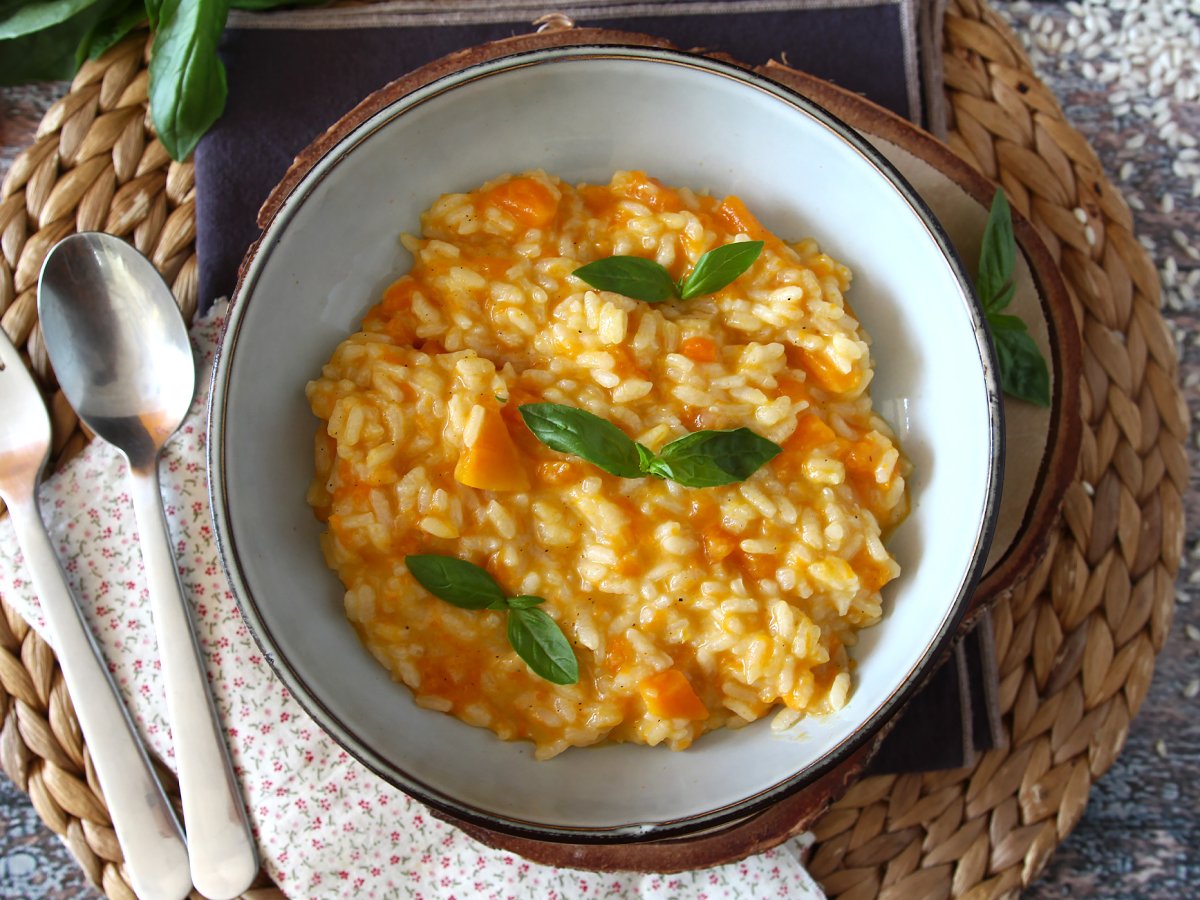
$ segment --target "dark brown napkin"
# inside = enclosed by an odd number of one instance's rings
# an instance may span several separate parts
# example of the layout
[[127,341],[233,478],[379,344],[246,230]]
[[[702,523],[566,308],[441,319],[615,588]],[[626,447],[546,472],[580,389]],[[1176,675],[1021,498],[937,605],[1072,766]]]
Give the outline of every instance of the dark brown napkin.
[[[258,15],[233,14],[220,48],[228,76],[229,98],[225,114],[196,149],[197,238],[202,308],[233,289],[238,264],[257,234],[256,211],[298,152],[366,95],[391,80],[455,50],[535,30],[534,20],[555,9],[579,25],[647,33],[681,46],[725,53],[754,66],[778,59],[858,92],[915,122],[940,130],[941,63],[938,48],[918,34],[940,34],[940,0],[677,0],[671,3],[561,2],[550,8],[532,0],[443,0],[435,3],[406,0],[367,6]],[[990,655],[990,634],[977,629],[956,646],[889,735],[871,767],[876,772],[921,771],[963,766],[995,742],[995,664]]]
[[549,5],[541,0],[442,0],[438,2],[403,1],[356,7],[263,14],[232,13],[221,47],[230,92],[225,113],[196,150],[197,220],[201,305],[232,291],[240,258],[259,231],[254,223],[256,210],[302,148],[370,92],[419,66],[466,47],[535,30],[534,20],[553,10],[562,11],[578,25],[647,33],[684,47],[725,53],[754,66],[778,59],[857,92],[915,122],[936,127],[940,121],[940,87],[924,96],[922,70],[941,70],[941,65],[922,66],[917,21],[933,18],[941,0],[680,0],[668,3],[631,3],[614,0],[568,0]]

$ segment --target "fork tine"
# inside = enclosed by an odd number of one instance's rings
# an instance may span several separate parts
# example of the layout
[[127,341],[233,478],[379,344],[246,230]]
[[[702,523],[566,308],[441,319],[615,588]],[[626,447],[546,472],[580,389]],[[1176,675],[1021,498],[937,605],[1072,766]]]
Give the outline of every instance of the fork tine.
[[[17,348],[12,344],[4,330],[0,328],[0,421],[0,458],[6,469],[12,465],[11,454],[22,448],[43,464],[50,447],[52,428],[45,398],[36,381]],[[0,470],[0,476],[6,475],[5,471]]]

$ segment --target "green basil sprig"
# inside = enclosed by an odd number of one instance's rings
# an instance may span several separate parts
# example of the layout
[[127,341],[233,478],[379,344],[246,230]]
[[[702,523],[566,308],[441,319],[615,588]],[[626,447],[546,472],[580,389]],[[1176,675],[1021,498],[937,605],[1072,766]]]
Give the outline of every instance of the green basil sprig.
[[70,78],[85,59],[97,57],[145,22],[155,32],[149,72],[150,109],[158,136],[173,159],[184,160],[223,110],[227,93],[224,68],[217,54],[217,45],[230,9],[264,10],[282,6],[313,5],[327,0],[34,0],[27,2],[0,0],[0,85],[15,85],[37,80]]
[[592,262],[575,270],[573,274],[593,287],[646,302],[655,303],[670,299],[688,300],[700,295],[713,293],[730,284],[750,267],[760,254],[765,244],[761,241],[746,241],[727,244],[704,253],[689,274],[676,282],[662,265],[652,260],[633,256],[614,256]]
[[627,478],[651,476],[669,479],[687,487],[712,487],[743,481],[782,451],[781,447],[746,428],[694,432],[665,445],[658,454],[627,436],[614,423],[579,408],[553,403],[521,404],[519,411],[530,430],[542,443],[556,450],[578,456],[611,474]]
[[1003,313],[1016,293],[1013,278],[1016,255],[1016,247],[1010,208],[1002,188],[996,190],[983,237],[976,288],[983,306],[997,354],[1002,389],[1011,396],[1044,407],[1050,404],[1050,385],[1047,365],[1021,318]]
[[507,637],[514,650],[535,674],[555,684],[574,684],[579,680],[578,663],[570,644],[558,625],[544,610],[537,608],[545,599],[529,595],[508,597],[490,575],[480,567],[458,558],[439,555],[410,555],[405,557],[405,563],[414,578],[428,591],[443,600],[464,609],[491,609],[507,612]]
[[217,47],[228,13],[227,2],[188,2],[184,0],[163,0],[158,11],[158,26],[152,46],[149,67],[149,106],[158,136],[172,158],[181,160],[190,152],[223,111],[227,90],[225,70],[217,55]]

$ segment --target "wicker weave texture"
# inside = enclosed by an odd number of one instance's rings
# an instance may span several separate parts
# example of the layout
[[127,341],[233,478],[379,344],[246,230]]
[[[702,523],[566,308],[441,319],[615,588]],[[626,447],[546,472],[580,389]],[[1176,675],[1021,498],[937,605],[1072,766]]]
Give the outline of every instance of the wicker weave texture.
[[[1182,550],[1187,416],[1178,388],[1175,350],[1160,313],[1158,275],[1132,232],[1132,216],[1083,137],[1070,126],[1007,26],[979,0],[956,0],[947,15],[945,77],[953,119],[949,144],[963,159],[1003,185],[1015,206],[1035,224],[1064,272],[1084,343],[1082,386],[1084,431],[1077,479],[1068,492],[1061,521],[1039,566],[995,606],[996,641],[1009,746],[986,754],[974,768],[946,773],[868,778],[858,783],[820,820],[810,869],[831,896],[846,898],[1003,897],[1031,883],[1082,815],[1091,783],[1113,764],[1144,696],[1173,614],[1173,585]],[[143,33],[82,68],[67,94],[46,113],[34,144],[17,159],[0,191],[0,325],[26,353],[53,410],[55,466],[79,451],[89,438],[55,384],[36,323],[36,278],[45,255],[58,239],[76,230],[103,230],[128,238],[164,272],[189,320],[197,304],[193,166],[171,162],[153,133],[147,113],[147,43]],[[52,830],[64,837],[89,877],[112,898],[133,897],[120,865],[121,855],[52,651],[9,607],[0,601],[0,763]],[[259,900],[280,895],[270,885],[245,895]]]

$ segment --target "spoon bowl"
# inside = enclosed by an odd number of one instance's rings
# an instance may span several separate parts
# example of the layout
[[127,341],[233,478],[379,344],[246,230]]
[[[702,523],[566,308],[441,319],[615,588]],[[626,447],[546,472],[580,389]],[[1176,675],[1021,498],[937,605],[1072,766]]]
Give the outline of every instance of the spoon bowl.
[[187,331],[168,286],[148,260],[122,240],[103,234],[76,234],[59,243],[47,259],[40,282],[39,312],[47,344],[64,351],[51,356],[60,385],[79,415],[98,436],[125,451],[135,469],[152,465],[165,441],[183,422],[195,391],[195,371]]
[[207,680],[206,668],[171,549],[156,467],[160,449],[186,417],[195,389],[195,367],[186,328],[170,290],[152,264],[124,240],[102,233],[80,233],[64,239],[48,253],[39,282],[39,311],[46,348],[65,395],[86,425],[129,459],[131,492],[162,663],[168,718],[171,724],[193,885],[211,900],[237,896],[249,887],[258,869],[257,853]]

